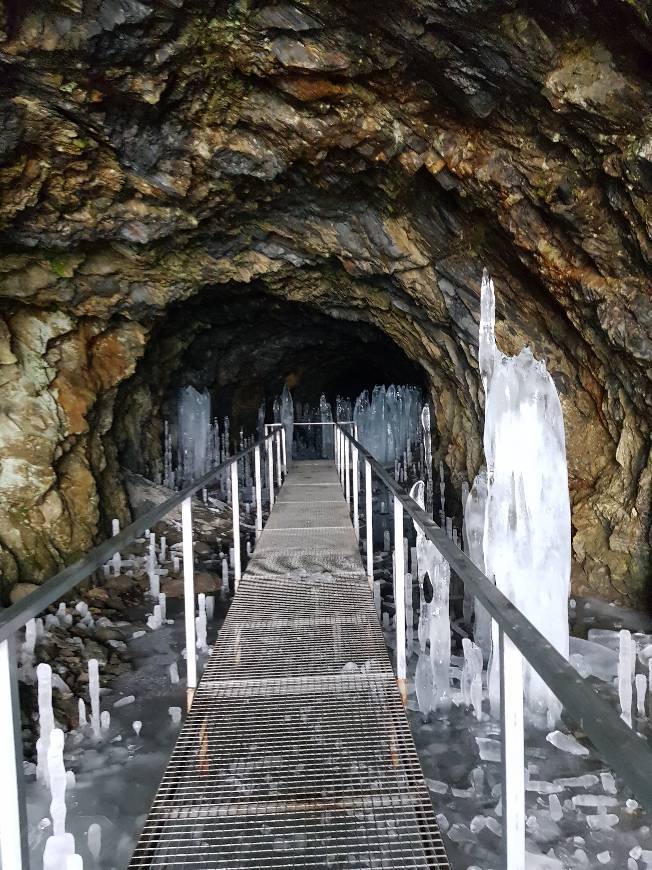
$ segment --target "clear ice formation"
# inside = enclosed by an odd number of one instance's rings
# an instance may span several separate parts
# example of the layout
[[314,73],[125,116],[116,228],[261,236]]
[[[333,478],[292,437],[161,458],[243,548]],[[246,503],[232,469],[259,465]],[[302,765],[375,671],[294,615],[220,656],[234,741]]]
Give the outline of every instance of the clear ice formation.
[[285,431],[286,445],[286,454],[288,462],[292,459],[293,434],[294,428],[294,406],[291,393],[286,382],[283,388],[281,399],[280,421],[283,425]]
[[632,685],[633,674],[635,666],[636,647],[629,631],[622,629],[619,635],[618,687],[619,700],[621,708],[621,717],[631,729],[632,726],[632,702],[633,698]]
[[183,483],[187,483],[202,476],[207,469],[207,460],[209,441],[209,432],[211,424],[211,402],[209,393],[205,390],[200,393],[190,385],[180,391],[178,414],[178,465]]
[[63,756],[64,742],[63,731],[55,727],[51,734],[47,757],[49,784],[51,797],[50,814],[53,825],[53,835],[58,836],[65,834],[66,806],[65,796],[67,784],[67,779]]
[[473,707],[476,718],[480,722],[482,715],[482,684],[483,656],[481,648],[468,638],[463,638],[462,642],[464,654],[464,662],[461,680],[461,687],[464,704],[468,707]]
[[43,856],[43,870],[67,870],[68,859],[75,854],[75,846],[73,834],[68,833],[64,833],[57,835],[52,835],[47,839]]
[[[370,401],[367,390],[358,396],[352,414],[352,418],[358,429],[358,440],[381,463],[393,463],[402,459],[406,453],[411,452],[411,447],[421,442],[421,415],[422,407],[421,392],[417,387],[376,385],[373,389]],[[343,404],[341,411],[345,414],[346,408]]]
[[[495,299],[493,283],[485,269],[482,280],[479,349],[479,367],[486,394],[484,440],[488,486],[483,547],[487,577],[494,578],[498,587],[566,659],[569,653],[568,609],[571,552],[570,513],[563,416],[555,385],[544,363],[536,360],[528,347],[515,357],[506,356],[497,348],[495,340]],[[547,713],[550,722],[559,716],[559,703],[533,669],[525,663],[524,676],[526,706],[533,715]],[[492,698],[496,697],[497,668],[492,668]]]
[[[334,440],[333,427],[325,424],[322,428],[322,459],[332,458],[334,446]],[[320,398],[320,419],[322,423],[333,423],[332,407],[323,393]]]
[[[449,600],[450,567],[433,544],[428,540],[418,524],[414,523],[416,534],[417,570],[420,593],[420,611],[418,627],[418,635],[420,652],[415,677],[415,686],[419,708],[425,716],[432,710],[446,711],[450,705],[450,662],[451,646]],[[425,485],[423,481],[417,481],[410,490],[410,495],[421,507],[425,509]],[[432,598],[427,602],[425,587],[426,577],[432,589]],[[429,644],[429,655],[425,655]]]
[[[481,469],[475,479],[464,504],[464,543],[467,553],[474,564],[484,573],[485,565],[483,546],[486,502],[487,498],[487,480],[486,469]],[[474,629],[474,641],[481,648],[484,660],[488,662],[491,651],[491,617],[483,606],[476,599],[473,607],[475,616]]]

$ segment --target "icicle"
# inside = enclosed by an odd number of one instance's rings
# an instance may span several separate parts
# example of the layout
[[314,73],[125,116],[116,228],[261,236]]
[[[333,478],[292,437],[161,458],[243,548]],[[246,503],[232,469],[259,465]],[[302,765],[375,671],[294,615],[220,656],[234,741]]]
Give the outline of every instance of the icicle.
[[89,659],[88,664],[89,692],[91,705],[91,726],[96,737],[100,736],[100,695],[99,672],[99,665],[97,659]]
[[158,597],[159,599],[159,605],[161,625],[166,623],[167,615],[166,608],[167,610],[166,597],[166,593],[160,592]]
[[215,597],[212,595],[206,595],[206,615],[209,622],[213,620],[214,616],[215,602]]
[[646,711],[645,708],[646,693],[647,687],[647,677],[643,674],[636,674],[635,679],[637,713],[639,718],[645,718]]
[[[116,576],[120,574],[121,568],[121,556],[119,552],[116,552],[112,557],[112,562],[113,572]],[[112,521],[112,536],[117,536],[120,531],[120,524],[118,519],[114,518]]]
[[179,676],[178,665],[176,661],[170,664],[169,668],[170,680],[172,684],[178,684],[179,680]]
[[86,706],[84,700],[80,697],[78,700],[78,710],[79,728],[86,726],[87,722]]

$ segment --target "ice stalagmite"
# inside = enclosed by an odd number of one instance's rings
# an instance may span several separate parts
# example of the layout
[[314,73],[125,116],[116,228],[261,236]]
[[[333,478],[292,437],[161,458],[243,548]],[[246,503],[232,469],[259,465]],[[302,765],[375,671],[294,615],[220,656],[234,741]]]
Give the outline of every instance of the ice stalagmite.
[[40,782],[48,783],[49,779],[47,759],[51,736],[54,729],[54,717],[52,705],[52,671],[50,665],[41,662],[36,669],[38,690],[39,737],[36,744],[37,754],[37,777]]
[[53,835],[58,836],[65,834],[66,806],[65,796],[67,781],[63,756],[64,740],[63,732],[59,729],[53,729],[47,756],[50,792],[51,794],[50,813],[53,825]]
[[[514,358],[500,352],[495,343],[495,301],[493,284],[485,270],[482,281],[479,347],[479,367],[486,393],[484,441],[488,486],[483,547],[486,573],[562,655],[568,657],[569,637],[567,612],[570,580],[570,513],[563,418],[557,391],[544,363],[536,360],[527,347]],[[547,713],[550,720],[559,714],[559,704],[533,669],[526,665],[524,675],[527,708],[534,714]],[[496,669],[492,668],[492,698],[496,697],[495,685]]]
[[286,454],[288,462],[292,459],[292,451],[294,424],[294,406],[291,393],[286,382],[283,388],[281,399],[281,411],[280,409],[281,418],[280,422],[282,423],[285,431],[286,447]]
[[[483,546],[485,515],[487,496],[487,480],[486,469],[481,469],[474,481],[464,506],[464,522],[465,548],[469,557],[478,568],[485,573],[485,564]],[[474,604],[475,621],[474,628],[474,641],[481,649],[485,663],[489,660],[491,649],[491,617],[483,606],[476,600]]]
[[96,737],[100,736],[100,702],[99,665],[97,659],[89,659],[88,664],[89,692],[91,705],[91,726]]
[[[329,425],[322,425],[322,458],[330,458],[333,456],[334,442],[333,427]],[[333,423],[333,418],[331,406],[323,393],[320,398],[320,419],[323,424]]]
[[[415,679],[417,686],[417,697],[421,711],[426,714],[425,704],[430,695],[430,709],[446,710],[450,705],[450,652],[451,648],[449,602],[450,568],[435,546],[426,538],[419,525],[415,523],[417,559],[421,606],[418,630],[420,652]],[[425,509],[425,484],[419,480],[411,489],[410,495],[421,507]],[[427,644],[429,644],[429,656],[427,661],[423,661]],[[432,591],[430,602],[426,593],[426,583]],[[422,706],[420,695],[425,700]]]
[[633,694],[632,685],[635,662],[635,644],[629,631],[622,629],[619,634],[618,688],[619,699],[621,708],[621,718],[632,728],[632,706]]

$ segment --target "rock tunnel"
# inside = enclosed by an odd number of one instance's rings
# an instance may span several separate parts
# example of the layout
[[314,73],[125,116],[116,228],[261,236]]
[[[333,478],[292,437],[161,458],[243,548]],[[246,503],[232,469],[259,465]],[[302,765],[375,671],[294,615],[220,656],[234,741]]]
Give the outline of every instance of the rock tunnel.
[[15,582],[40,582],[108,534],[111,517],[129,518],[121,469],[152,475],[161,461],[163,417],[174,390],[188,383],[211,390],[221,410],[245,426],[288,379],[299,396],[355,392],[376,382],[418,382],[432,401],[435,444],[454,490],[476,474],[482,462],[483,395],[477,364],[480,277],[486,265],[497,283],[497,341],[510,354],[528,344],[549,365],[564,411],[571,497],[574,591],[639,605],[649,596],[650,550],[652,304],[650,298],[652,135],[650,124],[650,22],[645,2],[490,2],[486,0],[404,0],[398,3],[145,2],[140,0],[51,0],[46,4],[0,0],[0,566],[5,600]]

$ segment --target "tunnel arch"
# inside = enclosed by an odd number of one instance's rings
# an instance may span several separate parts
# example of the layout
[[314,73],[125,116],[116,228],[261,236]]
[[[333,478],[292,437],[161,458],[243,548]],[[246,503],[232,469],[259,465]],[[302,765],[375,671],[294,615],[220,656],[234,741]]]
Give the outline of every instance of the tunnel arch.
[[[106,533],[101,515],[128,510],[120,485],[120,468],[155,455],[158,427],[140,425],[158,414],[160,381],[181,354],[184,372],[199,371],[211,350],[211,325],[197,318],[197,306],[258,296],[271,324],[283,305],[301,305],[326,318],[328,333],[367,342],[375,356],[399,353],[424,374],[438,429],[438,445],[453,488],[472,478],[482,462],[483,399],[476,363],[480,275],[486,264],[497,282],[498,344],[511,354],[527,344],[546,361],[558,387],[565,416],[573,519],[574,589],[639,602],[650,577],[652,459],[649,194],[652,164],[648,118],[649,22],[640,4],[562,3],[553,16],[538,3],[400,3],[368,11],[353,3],[136,4],[125,18],[53,1],[47,7],[32,1],[0,11],[2,58],[0,163],[0,565],[6,588],[20,578],[42,579]],[[279,379],[296,372],[278,348]],[[236,352],[223,347],[225,366],[236,366]],[[231,382],[220,384],[227,405]],[[253,392],[242,387],[242,408]]]

